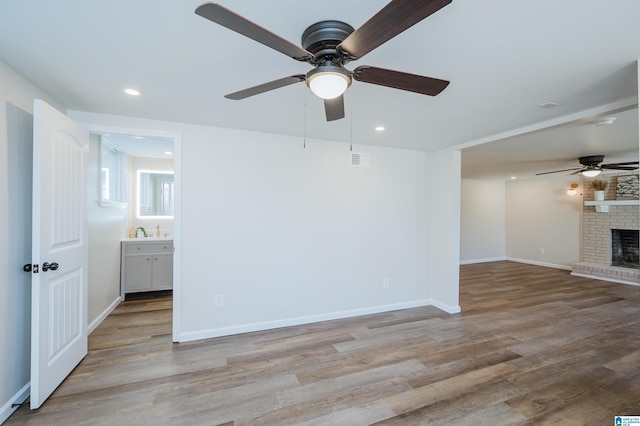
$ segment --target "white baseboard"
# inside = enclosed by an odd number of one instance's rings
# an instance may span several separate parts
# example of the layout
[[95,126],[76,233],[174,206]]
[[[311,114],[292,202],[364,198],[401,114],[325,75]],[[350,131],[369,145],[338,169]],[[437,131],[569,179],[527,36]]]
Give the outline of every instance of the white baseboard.
[[570,266],[565,265],[548,263],[535,261],[524,259],[515,258],[507,257],[506,260],[515,262],[528,264],[552,268],[566,270],[571,271],[572,267]]
[[[30,381],[21,389],[6,402],[0,409],[0,424],[4,423],[19,407],[27,398],[30,394]],[[17,403],[18,405],[12,406]]]
[[450,314],[454,314],[462,312],[461,311],[461,307],[458,305],[455,306],[447,305],[439,301],[433,299],[429,299],[431,300],[430,306],[431,305],[446,312]]
[[451,314],[460,312],[460,306],[450,306],[432,299],[422,299],[414,301],[343,311],[277,320],[257,323],[211,329],[192,332],[180,333],[177,340],[179,342],[185,342],[212,338],[244,333],[274,329],[278,328],[353,317],[424,306],[433,306]]
[[119,296],[92,322],[88,327],[87,334],[89,334],[96,329],[103,320],[120,304],[122,300],[120,296]]
[[484,263],[508,260],[507,259],[506,257],[505,257],[498,257],[494,258],[476,259],[460,261],[460,265]]

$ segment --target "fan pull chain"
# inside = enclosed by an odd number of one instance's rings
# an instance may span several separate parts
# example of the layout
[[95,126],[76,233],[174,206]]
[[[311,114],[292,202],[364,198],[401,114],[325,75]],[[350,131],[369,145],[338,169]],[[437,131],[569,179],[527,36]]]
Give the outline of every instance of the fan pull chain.
[[306,86],[303,86],[304,94],[304,109],[303,138],[303,148],[307,149],[306,148],[306,142],[307,122],[307,93]]
[[352,152],[353,132],[353,114],[354,116],[353,109],[353,101],[354,93],[353,88],[351,92],[349,95],[349,99],[350,107],[349,106],[350,112],[350,152]]

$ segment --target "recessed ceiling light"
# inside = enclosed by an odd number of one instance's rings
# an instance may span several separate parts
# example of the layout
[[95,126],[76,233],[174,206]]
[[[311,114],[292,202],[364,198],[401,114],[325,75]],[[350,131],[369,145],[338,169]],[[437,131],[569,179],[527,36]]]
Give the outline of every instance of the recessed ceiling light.
[[380,132],[381,132],[385,130],[385,127],[383,126],[377,126],[376,128],[375,126],[375,131]]
[[511,176],[510,179],[513,180],[517,179],[517,177],[515,176]]
[[124,88],[125,93],[132,96],[139,96],[140,94],[140,92],[138,90],[130,88],[126,88],[125,90]]
[[616,118],[617,117],[606,117],[608,118],[603,118],[595,120],[593,123],[594,124],[599,127],[602,126],[611,125],[615,122]]
[[172,152],[170,151],[165,151],[164,154],[167,155],[172,155]]

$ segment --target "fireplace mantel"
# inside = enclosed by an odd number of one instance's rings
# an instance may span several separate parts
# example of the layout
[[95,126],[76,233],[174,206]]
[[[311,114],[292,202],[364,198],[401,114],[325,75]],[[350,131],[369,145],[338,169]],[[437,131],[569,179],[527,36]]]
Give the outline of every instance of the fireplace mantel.
[[609,206],[636,205],[640,205],[640,200],[607,200],[603,201],[585,201],[584,204],[586,206],[596,206],[596,212],[603,213],[609,213]]

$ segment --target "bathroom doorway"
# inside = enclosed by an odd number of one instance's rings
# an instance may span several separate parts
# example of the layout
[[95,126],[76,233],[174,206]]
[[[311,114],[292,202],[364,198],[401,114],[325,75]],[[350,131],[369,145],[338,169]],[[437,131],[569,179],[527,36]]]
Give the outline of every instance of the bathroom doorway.
[[[89,263],[88,317],[90,333],[125,299],[169,297],[173,299],[172,306],[176,306],[176,290],[179,286],[178,274],[180,238],[180,135],[174,133],[88,126],[90,134],[90,159],[87,172],[88,179]],[[129,264],[132,268],[126,277],[137,283],[131,287],[126,287],[121,270],[126,253],[132,254]],[[130,251],[158,247],[165,251],[142,258]],[[135,262],[149,258],[147,265]],[[155,287],[151,285],[154,280],[161,283]],[[150,281],[150,285],[140,285],[144,281]],[[155,266],[148,266],[156,259]],[[176,318],[175,308],[172,317]],[[150,275],[145,276],[145,269]]]

